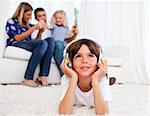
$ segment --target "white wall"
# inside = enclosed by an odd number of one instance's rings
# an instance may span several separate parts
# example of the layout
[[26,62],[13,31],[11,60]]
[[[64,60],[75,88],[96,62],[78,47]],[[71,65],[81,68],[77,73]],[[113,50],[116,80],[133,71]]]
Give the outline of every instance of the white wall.
[[[149,69],[148,71],[148,66],[145,65],[149,62],[148,61],[150,52],[149,53],[150,49],[145,52],[147,48],[149,47],[145,48],[147,41],[145,30],[146,28],[146,22],[145,24],[146,18],[146,13],[145,15],[146,10],[145,1],[128,1],[122,0],[124,1],[84,1],[81,3],[80,20],[80,34],[83,35],[89,35],[98,41],[104,46],[112,46],[120,48],[120,52],[123,56],[125,70],[124,73],[124,77],[128,82],[147,83],[148,75]],[[114,53],[113,49],[112,48],[112,53]],[[147,60],[144,59],[146,58]]]

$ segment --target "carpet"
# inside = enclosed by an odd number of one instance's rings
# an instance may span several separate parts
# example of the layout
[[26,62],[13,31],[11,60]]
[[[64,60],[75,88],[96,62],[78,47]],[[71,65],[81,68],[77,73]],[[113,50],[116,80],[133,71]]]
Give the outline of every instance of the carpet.
[[[58,108],[60,93],[60,85],[51,85],[47,87],[43,87],[33,88],[25,86],[19,85],[0,85],[0,116],[54,116],[58,115],[58,111],[57,113]],[[112,86],[111,87],[111,88],[113,100],[110,102],[109,107],[110,116],[150,116],[148,109],[150,109],[150,104],[148,104],[148,94],[148,90],[150,86],[146,85],[136,84],[124,84],[118,85],[120,84],[116,84]],[[95,114],[93,109],[89,109],[88,107],[79,107],[75,106],[73,110],[73,114],[79,116],[94,116]]]

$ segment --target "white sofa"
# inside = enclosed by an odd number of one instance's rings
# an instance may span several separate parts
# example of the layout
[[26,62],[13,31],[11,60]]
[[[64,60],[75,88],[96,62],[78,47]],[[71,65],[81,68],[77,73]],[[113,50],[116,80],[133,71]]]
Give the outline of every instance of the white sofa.
[[[0,29],[0,83],[19,83],[24,79],[24,75],[27,65],[29,57],[30,59],[31,53],[31,52],[25,50],[17,47],[11,47],[13,46],[6,47],[6,42],[7,38],[8,38],[4,29],[6,28],[2,27]],[[51,84],[55,84],[60,83],[60,75],[57,68],[54,60],[52,59],[51,67],[50,69],[50,73],[48,77],[48,82]],[[38,66],[37,68],[34,77],[34,79],[38,76],[39,68]]]

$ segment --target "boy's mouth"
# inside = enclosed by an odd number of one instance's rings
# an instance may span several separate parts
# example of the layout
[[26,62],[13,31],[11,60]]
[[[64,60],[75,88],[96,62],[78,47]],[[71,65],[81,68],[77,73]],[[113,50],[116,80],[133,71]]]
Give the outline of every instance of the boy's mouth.
[[86,66],[82,66],[81,68],[83,71],[87,71],[90,67]]

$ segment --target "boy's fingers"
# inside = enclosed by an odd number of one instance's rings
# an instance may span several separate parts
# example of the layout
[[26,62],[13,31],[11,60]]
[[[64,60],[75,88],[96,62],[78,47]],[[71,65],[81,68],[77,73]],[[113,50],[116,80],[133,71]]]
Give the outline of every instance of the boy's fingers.
[[61,68],[63,72],[67,72],[65,71],[68,70],[67,65],[65,60],[64,58],[61,64]]
[[97,64],[98,67],[102,67],[103,65],[104,64],[101,63]]
[[106,65],[107,65],[107,59],[103,59],[105,60],[102,60],[102,63]]

